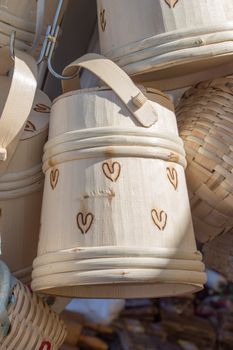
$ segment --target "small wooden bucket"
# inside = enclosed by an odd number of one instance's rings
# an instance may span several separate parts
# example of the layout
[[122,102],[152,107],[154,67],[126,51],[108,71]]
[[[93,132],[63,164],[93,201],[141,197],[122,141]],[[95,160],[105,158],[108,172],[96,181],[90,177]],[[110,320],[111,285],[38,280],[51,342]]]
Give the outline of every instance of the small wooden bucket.
[[[56,100],[52,108],[49,140],[45,147],[43,170],[46,174],[38,255],[34,262],[32,289],[52,294],[80,297],[129,298],[136,297],[173,295],[200,290],[205,280],[204,266],[201,260],[201,255],[196,249],[184,173],[185,159],[183,145],[178,135],[175,115],[172,104],[168,97],[156,90],[144,92],[137,88],[126,74],[112,62],[98,55],[87,55],[68,66],[64,73],[70,75],[80,66],[91,71],[113,89],[101,88],[68,92]],[[75,81],[66,82],[66,91],[77,86]]]
[[[2,257],[9,266],[12,272],[16,274],[18,278],[25,281],[30,279],[32,261],[36,254],[40,222],[40,216],[44,178],[41,167],[42,167],[41,161],[44,143],[47,141],[50,106],[51,103],[48,97],[41,91],[36,89],[36,83],[33,87],[33,78],[27,70],[30,67],[25,64],[22,68],[23,61],[16,58],[16,65],[12,79],[6,76],[0,76],[0,109],[2,113],[0,120],[0,150],[5,151],[7,155],[7,159],[1,158],[0,165],[0,217],[1,249]],[[11,130],[19,122],[22,117],[22,127]],[[8,145],[4,144],[9,134]],[[4,157],[4,152],[0,155]],[[20,81],[16,80],[18,76]],[[30,113],[29,118],[27,113]]]
[[[101,53],[112,59],[138,82],[155,81],[160,81],[164,89],[186,86],[186,80],[194,73],[212,69],[210,73],[215,74],[213,67],[221,65],[226,69],[226,63],[232,62],[233,48],[232,38],[233,34],[233,0],[148,0],[144,1],[138,0],[97,0],[98,8],[98,18]],[[168,86],[164,87],[165,81]],[[231,73],[233,68],[231,63]],[[173,86],[169,86],[172,82]]]
[[233,104],[233,77],[228,77],[204,82],[199,84],[185,92],[177,109],[177,116],[180,135],[183,138],[186,152],[188,165],[186,171],[186,175],[189,192],[195,232],[197,239],[202,242],[209,241],[218,235],[233,229],[233,176],[232,172],[233,158],[233,114],[232,110]]
[[[28,287],[24,286],[20,281],[10,279],[11,288],[7,288],[10,293],[7,297],[6,314],[3,318],[2,307],[0,316],[3,326],[7,316],[10,327],[8,327],[7,332],[1,330],[0,339],[0,344],[1,350],[8,350],[12,349],[23,350],[46,350],[51,349],[58,350],[65,339],[66,335],[66,330],[63,322],[59,319],[58,315],[51,310],[39,297],[31,292]],[[5,288],[3,295],[1,293],[1,298],[3,298],[7,291]],[[5,276],[0,276],[6,280],[6,271]],[[2,287],[3,280],[1,280],[1,285]]]

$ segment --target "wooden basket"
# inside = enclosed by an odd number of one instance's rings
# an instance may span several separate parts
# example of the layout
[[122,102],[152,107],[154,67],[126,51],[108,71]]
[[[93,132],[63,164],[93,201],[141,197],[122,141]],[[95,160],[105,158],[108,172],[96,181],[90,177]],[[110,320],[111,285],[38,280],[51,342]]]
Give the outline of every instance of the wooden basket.
[[[46,293],[76,297],[125,298],[173,295],[200,290],[205,280],[204,266],[201,261],[201,255],[196,249],[184,173],[185,160],[183,146],[178,134],[173,106],[169,98],[158,91],[147,91],[146,96],[134,85],[128,76],[112,62],[98,55],[87,55],[68,66],[64,73],[69,75],[79,67],[89,69],[113,89],[101,88],[68,92],[56,100],[52,108],[49,140],[45,147],[43,170],[46,176],[42,212],[40,237],[37,257],[34,262],[32,289]],[[66,91],[77,86],[75,81],[66,81]]]
[[31,292],[28,287],[24,286],[21,282],[17,281],[13,289],[9,304],[7,308],[8,317],[11,325],[8,334],[4,336],[0,336],[0,344],[1,350],[11,350],[15,349],[20,350],[46,350],[51,349],[58,350],[65,339],[66,335],[66,330],[63,322],[59,318],[57,314],[50,310],[48,306],[36,295]]
[[233,176],[232,172],[233,158],[233,78],[229,77],[205,82],[199,84],[185,92],[177,109],[177,116],[180,135],[183,138],[186,152],[188,165],[186,171],[186,175],[189,192],[195,232],[197,239],[202,242],[209,241],[218,235],[233,229]]
[[[226,74],[230,74],[233,70],[232,62],[233,46],[232,40],[233,30],[233,4],[232,0],[148,0],[144,1],[138,0],[97,0],[98,8],[98,18],[101,53],[112,59],[138,82],[158,81],[157,87],[165,89],[187,86],[186,79],[191,84],[201,80],[195,80],[195,73],[210,70],[210,80],[215,73],[214,68],[223,64]],[[227,73],[226,69],[226,63],[231,63]]]
[[[0,100],[0,109],[2,113],[0,121],[0,151],[5,150],[7,157],[6,161],[1,158],[0,165],[0,215],[1,249],[2,257],[16,276],[27,283],[30,278],[32,261],[36,254],[40,223],[40,215],[42,199],[44,177],[42,171],[42,166],[41,161],[44,143],[47,141],[50,106],[51,103],[48,97],[41,91],[36,89],[33,85],[33,79],[26,70],[27,65],[25,65],[23,70],[16,67],[12,79],[6,76],[0,76],[0,87],[1,91]],[[15,130],[10,130],[22,119],[22,126]],[[5,146],[5,141],[9,135],[13,135],[12,142],[9,137],[9,144]],[[24,63],[22,61],[18,62],[16,56],[16,65]],[[15,74],[19,77],[19,82]]]
[[208,267],[217,271],[226,277],[228,281],[233,282],[233,231],[226,233],[217,237],[212,241],[205,244],[203,249],[204,255],[204,259],[207,266]]

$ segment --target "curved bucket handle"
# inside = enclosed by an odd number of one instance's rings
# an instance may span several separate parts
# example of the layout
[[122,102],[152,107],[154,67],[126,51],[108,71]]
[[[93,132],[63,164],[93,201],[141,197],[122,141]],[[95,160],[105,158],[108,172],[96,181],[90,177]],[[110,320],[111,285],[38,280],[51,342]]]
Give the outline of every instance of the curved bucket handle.
[[[14,69],[10,87],[0,119],[0,176],[6,171],[10,161],[16,149],[18,143],[31,110],[37,86],[37,68],[35,60],[31,56],[24,52],[17,50],[14,57]],[[10,64],[11,56],[5,57],[4,51],[0,50],[0,55],[9,61],[4,63],[6,66],[8,62],[10,69]]]
[[12,289],[14,285],[16,280],[12,278],[9,270],[5,263],[2,261],[0,261],[0,336],[3,337],[7,335],[10,328],[10,321],[8,315],[7,309],[12,293]]
[[129,76],[119,67],[115,63],[101,55],[97,54],[86,54],[69,65],[63,70],[63,76],[76,76],[70,80],[62,80],[63,92],[75,90],[80,87],[78,74],[75,75],[80,68],[85,68],[94,74],[112,89],[143,127],[150,127],[157,121],[158,117],[157,113],[149,100],[133,82]]

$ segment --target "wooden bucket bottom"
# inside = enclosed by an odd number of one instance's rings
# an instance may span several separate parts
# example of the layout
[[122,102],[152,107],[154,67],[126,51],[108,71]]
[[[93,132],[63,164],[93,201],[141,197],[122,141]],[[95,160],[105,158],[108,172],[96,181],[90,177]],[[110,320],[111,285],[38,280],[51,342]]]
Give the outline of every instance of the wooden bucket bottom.
[[206,281],[206,276],[204,272],[204,265],[201,261],[201,254],[197,252],[185,252],[169,249],[164,249],[109,247],[98,247],[96,248],[78,248],[69,249],[58,252],[44,254],[35,259],[34,264],[32,289],[48,294],[71,297],[104,298],[132,298],[172,296],[195,292],[203,288],[203,285]]
[[177,65],[167,65],[159,70],[147,71],[143,73],[132,74],[126,69],[126,71],[136,83],[144,85],[147,88],[152,88],[159,89],[164,91],[177,89],[187,87],[193,85],[202,81],[221,77],[231,75],[233,72],[233,65],[232,61],[233,51],[232,54],[223,54],[219,56],[200,60],[196,60],[195,62],[186,62],[181,60]]
[[203,289],[203,285],[186,284],[166,283],[144,283],[146,284],[136,283],[128,284],[124,285],[115,283],[117,284],[111,285],[105,285],[107,284],[99,285],[72,286],[45,289],[42,291],[46,294],[50,294],[58,296],[66,296],[68,295],[72,298],[78,297],[83,298],[102,298],[106,299],[117,298],[151,298],[168,297],[188,294],[197,292]]
[[[164,86],[158,86],[159,88],[168,89],[174,89],[185,86],[185,76],[191,74],[210,69],[231,62],[233,53],[233,47],[231,39],[233,32],[233,21],[220,25],[199,27],[190,29],[182,29],[172,32],[164,33],[121,47],[106,53],[105,55],[113,60],[131,76],[137,80],[142,82],[149,81],[156,81],[165,79],[169,86]],[[223,73],[223,76],[230,72]],[[177,80],[173,82],[173,77]],[[189,83],[194,84],[190,80]]]

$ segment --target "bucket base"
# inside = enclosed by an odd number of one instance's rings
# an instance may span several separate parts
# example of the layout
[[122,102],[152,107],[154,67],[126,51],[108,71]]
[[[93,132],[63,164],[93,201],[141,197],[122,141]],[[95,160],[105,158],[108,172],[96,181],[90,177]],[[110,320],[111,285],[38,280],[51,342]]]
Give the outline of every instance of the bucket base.
[[185,252],[177,250],[167,249],[157,249],[133,247],[99,247],[97,248],[77,248],[69,249],[58,252],[44,254],[35,259],[34,266],[32,287],[35,291],[60,296],[88,298],[137,298],[170,296],[181,295],[196,292],[202,289],[203,285],[206,281],[206,276],[204,272],[204,266],[201,260],[201,254],[198,252]]
[[233,22],[229,22],[224,25],[220,25],[188,29],[175,30],[174,32],[163,33],[143,40],[137,41],[105,53],[106,56],[114,61],[134,79],[138,83],[145,83],[145,86],[168,90],[185,87],[210,78],[232,74],[232,66],[233,46],[231,40],[233,29]]
[[72,298],[102,298],[106,299],[117,298],[117,299],[122,298],[143,298],[168,297],[193,293],[197,292],[203,289],[203,285],[186,284],[164,283],[146,284],[134,283],[123,285],[119,284],[107,285],[96,285],[74,286],[61,287],[55,288],[43,289],[43,293],[51,295],[62,296],[68,296]]

